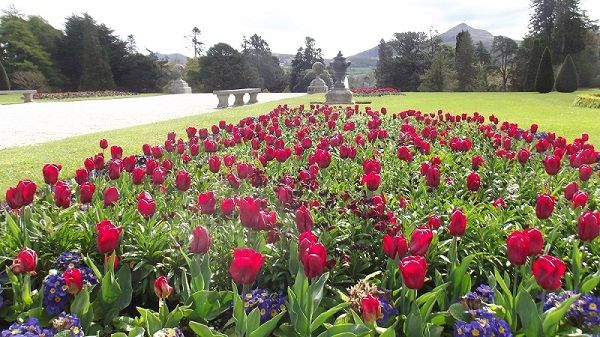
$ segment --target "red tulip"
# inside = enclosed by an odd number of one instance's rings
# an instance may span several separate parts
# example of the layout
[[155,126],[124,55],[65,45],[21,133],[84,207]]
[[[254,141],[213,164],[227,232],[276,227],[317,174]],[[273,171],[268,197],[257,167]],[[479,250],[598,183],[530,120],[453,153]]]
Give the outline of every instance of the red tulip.
[[155,185],[161,185],[163,182],[164,184],[165,178],[166,173],[163,167],[156,167],[152,172],[152,183]]
[[318,242],[318,239],[312,232],[308,231],[300,234],[298,238],[298,246],[299,260],[302,261],[304,255],[308,249],[311,245]]
[[524,265],[529,255],[530,247],[530,237],[522,231],[514,231],[507,237],[506,242],[507,249],[508,255],[508,259],[512,264],[517,265]]
[[214,214],[215,211],[216,201],[213,191],[209,191],[207,192],[201,193],[198,198],[198,204],[201,210],[202,215],[203,214]]
[[530,154],[528,150],[524,149],[520,149],[517,154],[517,158],[519,162],[520,163],[524,165],[528,160],[530,156]]
[[111,180],[114,180],[119,179],[122,169],[122,164],[121,160],[117,159],[114,159],[108,162],[108,175]]
[[243,226],[250,228],[257,228],[260,215],[261,203],[259,199],[255,199],[250,196],[245,197],[240,199],[238,205],[240,213],[240,221]]
[[36,191],[37,187],[35,183],[29,180],[23,180],[18,183],[16,187],[11,187],[7,189],[6,194],[6,201],[11,209],[17,209],[27,205],[31,204],[34,198]]
[[471,160],[472,169],[475,170],[479,169],[485,162],[485,159],[480,155],[474,155]]
[[209,153],[213,153],[217,151],[218,145],[213,141],[209,139],[205,139],[204,142],[204,148],[205,152]]
[[209,170],[214,173],[215,173],[219,172],[220,168],[221,162],[220,158],[217,156],[211,156],[208,161],[209,166]]
[[179,170],[176,175],[175,179],[175,183],[176,187],[179,191],[186,191],[190,188],[191,184],[191,177],[189,173],[187,171],[183,170]]
[[311,215],[309,211],[305,205],[302,205],[296,210],[295,215],[295,221],[298,231],[301,233],[312,230],[314,223]]
[[11,271],[16,274],[25,273],[34,273],[37,266],[38,259],[37,254],[32,248],[24,247],[17,255],[13,260],[11,267]]
[[94,165],[95,170],[100,170],[104,169],[105,163],[105,159],[103,154],[101,153],[99,153],[95,155],[93,159]]
[[195,137],[196,133],[197,133],[197,129],[194,127],[191,126],[186,128],[186,133],[189,139],[190,138]]
[[573,196],[572,201],[571,199],[573,208],[581,207],[585,206],[587,202],[589,197],[587,193],[582,191],[577,191]]
[[314,154],[313,156],[314,162],[315,163],[320,167],[318,168],[326,168],[330,165],[331,161],[331,155],[328,151],[321,149],[317,149]]
[[413,154],[407,146],[400,146],[397,150],[397,157],[401,160],[408,162],[411,162],[413,159]]
[[62,167],[61,165],[53,164],[45,164],[43,167],[42,171],[45,183],[49,185],[55,185],[58,180],[59,173]]
[[600,212],[596,211],[584,211],[579,217],[578,223],[577,227],[580,240],[585,241],[592,241],[600,235]]
[[120,192],[118,188],[114,186],[109,186],[111,187],[106,188],[103,194],[103,199],[105,207],[106,206],[112,206],[116,204],[120,197]]
[[427,252],[431,242],[433,238],[433,233],[431,229],[423,227],[417,227],[411,234],[410,245],[409,249],[411,254],[414,255],[424,256]]
[[322,275],[327,267],[327,253],[326,249],[324,245],[320,243],[312,243],[304,253],[302,257],[302,263],[304,267],[304,272],[307,278],[311,279]]
[[53,194],[54,200],[56,205],[60,207],[67,208],[70,206],[71,200],[71,189],[69,185],[64,181],[60,181],[54,186],[53,190]]
[[403,235],[399,235],[393,236],[386,234],[383,239],[383,249],[385,253],[390,259],[395,259],[397,255],[401,259],[406,255],[408,248],[407,240]]
[[362,184],[366,185],[369,190],[372,191],[376,191],[381,183],[381,179],[380,175],[374,172],[370,172],[366,174],[363,174],[361,181]]
[[532,267],[533,273],[537,283],[542,288],[548,291],[555,291],[561,288],[561,280],[566,270],[566,267],[563,261],[557,257],[548,255],[543,255],[534,261]]
[[235,248],[233,254],[233,259],[230,266],[230,275],[235,283],[245,285],[251,285],[255,281],[257,276],[261,269],[265,259],[263,255],[249,248]]
[[560,161],[561,161],[560,157],[553,155],[549,156],[546,156],[543,161],[544,167],[547,174],[552,175],[556,175],[560,169]]
[[371,172],[378,174],[381,172],[381,164],[378,160],[374,159],[365,159],[363,163],[363,174],[367,174]]
[[367,322],[371,323],[383,317],[382,309],[381,308],[381,304],[378,298],[374,297],[370,294],[367,296],[362,298],[360,303],[361,307],[361,315],[363,320]]
[[100,253],[110,253],[115,250],[119,243],[120,235],[122,231],[122,227],[118,227],[114,225],[110,220],[104,220],[96,225],[97,231],[97,248]]
[[544,240],[542,232],[536,228],[529,228],[524,230],[524,234],[525,234],[530,238],[529,245],[529,250],[528,255],[531,256],[538,255],[542,253],[544,246]]
[[80,203],[85,204],[90,203],[92,200],[95,190],[95,183],[85,182],[81,184],[79,189],[80,195]]
[[99,144],[100,148],[104,149],[108,148],[108,141],[105,139],[101,139],[99,142]]
[[399,264],[402,275],[403,281],[406,287],[412,289],[419,289],[423,287],[426,273],[427,271],[427,262],[425,258],[421,256],[409,256],[403,258]]
[[441,225],[441,220],[440,216],[436,215],[431,215],[428,220],[427,225],[431,230],[437,230]]
[[237,189],[240,187],[240,180],[235,174],[230,172],[230,173],[227,174],[226,178],[232,188]]
[[150,218],[155,212],[157,207],[156,203],[148,193],[149,198],[138,198],[137,207],[138,210],[141,215],[146,218]]
[[564,191],[564,195],[566,199],[570,201],[573,197],[576,192],[579,191],[579,187],[577,183],[578,182],[572,181],[565,186]]
[[541,220],[548,219],[551,215],[554,209],[555,201],[553,197],[549,195],[545,194],[541,194],[537,196],[536,209],[536,216]]
[[222,212],[224,216],[228,216],[232,215],[235,209],[235,202],[233,198],[225,198],[221,203],[220,207]]
[[438,167],[432,165],[427,168],[425,175],[425,179],[427,186],[431,188],[435,188],[439,186],[440,182],[440,172]]
[[130,155],[130,156],[123,158],[122,162],[123,166],[123,169],[127,172],[132,172],[136,165],[136,161],[137,161],[136,157],[134,155]]
[[84,183],[89,181],[89,171],[85,168],[80,168],[75,171],[75,181],[76,181],[78,185],[82,185]]
[[232,166],[235,162],[236,159],[234,155],[225,155],[223,159],[224,163],[226,167],[232,167]]
[[193,253],[201,255],[206,253],[209,249],[211,244],[211,239],[210,235],[208,231],[205,227],[201,226],[196,226],[192,233],[192,237],[189,250]]
[[450,222],[448,227],[449,231],[452,236],[460,236],[464,235],[466,229],[467,223],[467,218],[465,214],[459,209],[455,209],[451,215]]
[[67,286],[67,291],[71,294],[75,295],[79,293],[83,287],[83,277],[81,271],[77,268],[69,268],[63,273],[63,277],[65,281],[65,285]]
[[578,169],[579,177],[581,181],[585,181],[589,180],[592,174],[593,174],[593,170],[591,166],[586,164],[582,164]]
[[146,174],[145,169],[137,167],[139,168],[135,168],[132,172],[132,183],[135,185],[139,185],[143,183]]
[[467,177],[467,188],[471,191],[477,191],[480,187],[481,186],[480,177],[478,173],[472,172]]
[[120,146],[113,145],[110,149],[112,159],[120,159],[122,158],[123,150]]
[[165,299],[169,297],[173,291],[173,288],[169,285],[169,281],[167,277],[163,276],[160,276],[155,280],[154,285],[154,291],[156,295],[159,299]]
[[[115,270],[118,268],[119,264],[119,260],[117,255],[114,255],[113,264],[113,269]],[[104,262],[107,266],[110,261],[110,257],[113,255],[106,254],[105,256],[105,260]]]

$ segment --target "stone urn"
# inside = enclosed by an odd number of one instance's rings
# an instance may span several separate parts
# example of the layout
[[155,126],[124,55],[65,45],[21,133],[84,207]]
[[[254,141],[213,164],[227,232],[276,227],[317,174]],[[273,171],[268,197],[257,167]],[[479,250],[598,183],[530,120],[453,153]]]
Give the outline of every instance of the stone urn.
[[346,62],[346,58],[342,55],[341,50],[330,64],[330,65],[333,70],[333,81],[334,79],[333,87],[325,94],[326,100],[325,104],[354,104],[353,95],[351,91],[345,87],[344,83],[348,67],[351,65],[351,62]]
[[191,94],[192,90],[187,83],[187,82],[182,79],[183,75],[184,69],[183,65],[182,65],[177,64],[174,68],[175,71],[178,76],[178,78],[177,79],[172,81],[169,87],[169,93],[172,94]]
[[328,87],[325,82],[320,76],[325,69],[325,65],[320,62],[315,62],[312,67],[312,70],[316,77],[311,82],[307,90],[308,94],[320,93],[324,93],[328,91]]

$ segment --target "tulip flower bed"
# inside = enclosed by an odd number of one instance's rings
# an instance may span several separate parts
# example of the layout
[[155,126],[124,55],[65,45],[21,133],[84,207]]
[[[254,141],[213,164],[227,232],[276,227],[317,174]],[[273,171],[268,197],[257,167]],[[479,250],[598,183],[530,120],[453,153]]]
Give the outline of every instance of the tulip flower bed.
[[62,100],[85,99],[90,98],[109,97],[130,96],[139,95],[136,93],[128,92],[124,91],[112,90],[104,90],[100,91],[84,91],[68,92],[46,93],[35,93],[33,96],[34,99],[39,100]]
[[368,97],[377,96],[398,95],[404,95],[399,89],[393,88],[370,87],[360,87],[358,88],[352,88],[353,95],[357,97]]
[[0,231],[0,318],[1,337],[18,336],[227,336],[247,337],[286,336],[549,336],[599,333],[600,231],[598,154],[585,134],[570,143],[551,132],[540,132],[535,124],[524,128],[492,116],[404,111],[393,114],[380,110],[323,106],[297,107],[279,106],[264,116],[244,118],[234,125],[223,121],[208,129],[189,126],[182,135],[171,131],[162,145],[143,145],[141,154],[124,154],[120,146],[101,139],[99,152],[86,159],[70,179],[57,163],[43,166],[44,187],[25,179],[7,190]]

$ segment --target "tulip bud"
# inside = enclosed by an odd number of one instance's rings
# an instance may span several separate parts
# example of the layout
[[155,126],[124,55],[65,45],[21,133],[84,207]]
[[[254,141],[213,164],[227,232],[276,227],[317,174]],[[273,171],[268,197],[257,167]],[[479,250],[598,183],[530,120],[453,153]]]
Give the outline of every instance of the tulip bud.
[[159,299],[165,299],[169,297],[173,291],[173,289],[169,284],[169,280],[164,276],[160,276],[155,280],[154,285],[154,291],[156,295]]
[[450,234],[453,236],[460,236],[464,235],[466,229],[467,223],[467,218],[465,214],[459,209],[455,209],[451,215],[450,220],[449,226],[448,226]]
[[379,299],[374,297],[370,294],[367,296],[362,298],[360,303],[361,305],[361,315],[364,321],[371,323],[383,317],[381,306]]
[[67,286],[67,291],[71,294],[75,295],[79,293],[83,287],[83,277],[81,271],[77,268],[69,268],[63,273],[63,277],[65,281],[65,285]]
[[24,247],[17,255],[13,260],[11,267],[11,271],[16,274],[25,273],[34,273],[37,266],[38,259],[36,251],[28,247]]
[[211,244],[211,239],[208,231],[205,227],[201,226],[196,226],[192,233],[192,237],[189,249],[192,253],[201,255],[206,253],[209,249]]

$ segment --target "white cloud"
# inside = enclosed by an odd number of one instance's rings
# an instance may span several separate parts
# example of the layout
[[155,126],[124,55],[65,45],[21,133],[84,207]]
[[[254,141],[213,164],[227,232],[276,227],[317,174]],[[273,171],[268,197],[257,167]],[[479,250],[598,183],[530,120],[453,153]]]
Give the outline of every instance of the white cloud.
[[[294,53],[303,43],[305,35],[316,39],[318,47],[323,49],[325,57],[332,57],[341,49],[347,56],[375,46],[381,38],[390,38],[394,32],[408,31],[428,31],[430,26],[442,32],[461,22],[487,30],[496,35],[505,35],[519,40],[526,33],[529,14],[529,1],[525,0],[453,0],[389,1],[381,0],[340,2],[323,0],[285,1],[268,0],[256,1],[229,0],[221,1],[182,0],[178,1],[102,0],[62,0],[52,1],[30,0],[0,0],[0,8],[5,9],[12,3],[22,12],[28,15],[39,15],[45,18],[54,26],[62,29],[66,17],[72,14],[88,13],[98,21],[106,24],[122,37],[134,34],[139,47],[161,52],[180,52],[188,55],[192,54],[185,37],[195,25],[202,30],[201,38],[207,47],[219,42],[226,42],[239,49],[243,35],[259,34],[270,44],[273,52]],[[582,0],[582,7],[587,10],[590,18],[600,18],[600,0]]]

